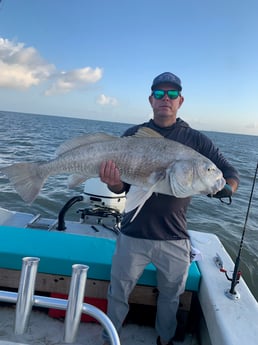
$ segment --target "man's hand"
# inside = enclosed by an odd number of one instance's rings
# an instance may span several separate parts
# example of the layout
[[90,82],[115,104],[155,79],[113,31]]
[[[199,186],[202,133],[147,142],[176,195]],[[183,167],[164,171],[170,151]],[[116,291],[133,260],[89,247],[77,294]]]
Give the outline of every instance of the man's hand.
[[124,183],[121,181],[119,169],[116,166],[114,161],[110,160],[101,163],[99,175],[102,182],[106,183],[111,191],[115,193],[119,193],[124,191]]
[[[232,191],[232,187],[228,184],[226,183],[223,189],[218,192],[217,193],[213,195],[209,194],[206,196],[220,199],[220,201],[229,205],[231,204],[232,200],[232,196],[233,192]],[[222,199],[227,198],[228,198],[229,201],[227,202]]]
[[221,199],[222,198],[231,197],[232,195],[232,189],[230,185],[229,184],[225,184],[224,188],[218,192],[214,195],[212,197]]

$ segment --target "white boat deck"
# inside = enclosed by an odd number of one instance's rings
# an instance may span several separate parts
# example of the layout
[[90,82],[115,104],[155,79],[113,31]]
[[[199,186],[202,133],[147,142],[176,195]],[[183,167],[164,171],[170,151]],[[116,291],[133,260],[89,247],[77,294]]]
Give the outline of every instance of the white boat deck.
[[[28,331],[22,335],[14,335],[14,322],[15,312],[14,307],[4,307],[3,305],[0,309],[0,345],[22,345],[26,344],[41,345],[66,345],[63,341],[64,326],[64,322],[59,320],[50,318],[46,313],[39,311],[33,311],[30,318]],[[121,345],[156,345],[156,333],[154,328],[141,326],[133,324],[128,324],[124,326],[121,336]],[[101,337],[102,327],[96,323],[81,323],[80,326],[76,341],[73,345],[102,345],[103,341]],[[180,345],[197,345],[196,340],[191,335],[187,335],[184,342],[174,343]]]

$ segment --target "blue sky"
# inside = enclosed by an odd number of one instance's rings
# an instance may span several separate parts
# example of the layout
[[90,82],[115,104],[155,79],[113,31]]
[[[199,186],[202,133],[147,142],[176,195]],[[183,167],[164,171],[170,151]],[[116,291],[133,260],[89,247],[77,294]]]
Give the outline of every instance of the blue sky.
[[189,123],[192,127],[203,130],[220,131],[258,135],[258,2],[254,0],[158,0],[89,0],[1,0],[0,5],[0,110],[56,115],[132,123],[140,123],[149,119],[152,115],[148,99],[151,83],[155,76],[165,71],[170,71],[178,75],[182,81],[185,101],[178,115]]

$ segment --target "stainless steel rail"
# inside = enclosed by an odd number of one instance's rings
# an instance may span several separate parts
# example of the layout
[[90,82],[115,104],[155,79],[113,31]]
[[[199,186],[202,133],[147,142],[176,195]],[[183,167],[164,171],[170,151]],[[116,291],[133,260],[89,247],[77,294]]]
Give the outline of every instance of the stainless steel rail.
[[38,265],[40,258],[28,257],[23,258],[23,262],[17,298],[16,306],[15,323],[14,329],[16,334],[23,334],[26,329],[27,331],[29,319],[32,310],[33,302],[33,298]]
[[23,261],[21,276],[18,292],[19,293],[0,290],[0,301],[11,303],[16,303],[16,309],[14,327],[14,332],[19,335],[25,333],[28,327],[30,317],[33,306],[66,310],[66,313],[64,329],[64,341],[67,343],[71,343],[75,342],[79,326],[82,313],[92,316],[104,327],[110,339],[111,345],[120,345],[119,337],[113,324],[106,314],[96,307],[92,305],[83,302],[84,292],[86,284],[88,266],[79,264],[72,265],[72,276],[68,299],[63,299],[34,295],[35,284],[38,265],[40,258],[26,257]]

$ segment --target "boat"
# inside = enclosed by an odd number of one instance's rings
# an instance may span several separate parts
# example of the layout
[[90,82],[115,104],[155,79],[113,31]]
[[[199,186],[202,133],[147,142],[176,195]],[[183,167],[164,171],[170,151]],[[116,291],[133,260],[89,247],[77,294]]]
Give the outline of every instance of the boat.
[[[35,323],[40,313],[39,324],[42,324],[42,313],[47,329],[57,321],[62,323],[64,330],[63,343],[86,344],[89,337],[89,331],[86,339],[80,340],[80,328],[82,323],[87,327],[105,327],[110,336],[112,344],[119,345],[120,340],[111,322],[105,313],[107,305],[106,297],[110,276],[111,262],[117,236],[119,232],[125,201],[125,194],[114,195],[97,178],[86,181],[83,193],[68,200],[54,220],[37,215],[0,208],[0,300],[1,304],[0,311],[12,310],[14,321],[13,334],[9,333],[2,341],[0,332],[0,344],[27,343],[26,335],[32,317]],[[194,345],[256,345],[258,337],[258,329],[254,323],[258,318],[258,304],[244,280],[238,273],[233,281],[233,275],[235,264],[216,235],[193,230],[189,230],[193,252],[193,260],[190,266],[185,292],[180,298],[180,304],[178,312],[178,326],[174,344]],[[155,267],[150,263],[145,269],[130,297],[130,309],[125,328],[135,325],[137,330],[141,335],[140,341],[137,343],[135,330],[132,338],[128,337],[122,340],[124,345],[135,344],[155,344],[154,321],[157,295]],[[74,210],[77,203],[81,206],[75,211],[78,215],[78,221],[69,220],[68,213]],[[44,344],[51,344],[51,340],[45,340]],[[36,333],[32,344],[36,343]],[[54,344],[62,344],[56,340]]]

